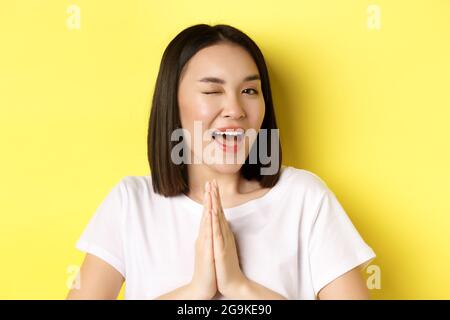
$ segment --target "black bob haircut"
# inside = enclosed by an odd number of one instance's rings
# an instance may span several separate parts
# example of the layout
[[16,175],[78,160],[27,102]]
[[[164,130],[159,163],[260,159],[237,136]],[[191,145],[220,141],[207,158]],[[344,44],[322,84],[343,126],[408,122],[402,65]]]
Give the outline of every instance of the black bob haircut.
[[[221,43],[230,43],[238,45],[246,50],[252,57],[258,69],[261,80],[262,91],[265,103],[265,115],[260,129],[267,129],[267,148],[271,151],[271,129],[278,129],[277,127],[267,67],[262,52],[251,38],[241,31],[231,26],[222,24],[212,26],[205,24],[198,24],[189,27],[180,32],[169,44],[163,54],[153,96],[147,136],[147,154],[151,173],[153,188],[155,192],[166,197],[176,196],[182,193],[187,194],[189,190],[187,164],[176,164],[171,161],[171,149],[178,143],[171,140],[171,135],[174,130],[181,127],[177,95],[180,76],[186,63],[200,50],[206,47]],[[261,167],[270,167],[270,163],[262,164],[257,158],[257,163],[249,163],[249,156],[245,161],[240,170],[241,176],[248,180],[258,180],[262,188],[271,188],[279,181],[282,158],[281,144],[278,140],[279,150],[274,151],[279,153],[278,167],[274,175],[261,175]],[[259,144],[259,133],[257,137],[252,147]]]

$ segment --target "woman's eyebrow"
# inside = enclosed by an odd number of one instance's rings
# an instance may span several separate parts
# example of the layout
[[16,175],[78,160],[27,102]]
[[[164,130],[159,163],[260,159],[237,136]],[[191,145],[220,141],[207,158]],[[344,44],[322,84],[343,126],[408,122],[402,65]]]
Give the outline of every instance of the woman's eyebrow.
[[[214,83],[221,84],[225,84],[226,82],[225,80],[215,77],[205,77],[198,80],[198,82]],[[251,75],[244,78],[242,82],[245,82],[257,80],[261,80],[259,75],[257,74],[253,74],[255,75]]]

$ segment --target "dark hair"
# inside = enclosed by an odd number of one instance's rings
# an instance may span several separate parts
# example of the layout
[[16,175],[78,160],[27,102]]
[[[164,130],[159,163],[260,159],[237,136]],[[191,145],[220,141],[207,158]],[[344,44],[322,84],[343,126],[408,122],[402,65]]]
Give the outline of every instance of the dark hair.
[[[219,43],[226,42],[236,44],[245,49],[253,58],[260,74],[262,90],[265,103],[265,115],[260,129],[267,129],[267,149],[271,150],[271,129],[278,129],[276,122],[269,80],[268,72],[263,55],[257,45],[243,32],[231,26],[221,24],[213,26],[205,24],[198,24],[189,27],[182,31],[169,43],[163,54],[153,96],[151,112],[149,122],[147,141],[148,148],[147,153],[154,191],[167,197],[189,192],[187,166],[183,163],[178,165],[171,161],[171,149],[178,143],[171,140],[171,135],[174,130],[181,127],[177,95],[180,75],[185,65],[193,55],[203,48]],[[260,167],[270,167],[270,163],[265,165],[259,162],[259,156],[256,163],[250,164],[248,156],[240,171],[242,176],[248,180],[257,180],[263,188],[273,187],[279,179],[282,158],[281,143],[279,143],[279,159],[279,163],[276,173],[272,175],[260,175]],[[253,145],[254,148],[259,142],[259,134]]]

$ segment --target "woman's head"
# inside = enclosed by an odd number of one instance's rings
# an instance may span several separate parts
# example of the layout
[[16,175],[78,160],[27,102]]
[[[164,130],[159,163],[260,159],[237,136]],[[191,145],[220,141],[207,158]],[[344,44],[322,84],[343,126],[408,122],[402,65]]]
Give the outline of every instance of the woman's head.
[[[281,162],[281,147],[277,138],[276,144],[277,162],[276,174],[262,175],[261,168],[270,166],[270,163],[261,163],[258,156],[255,163],[250,161],[248,155],[252,147],[256,148],[262,136],[256,134],[265,128],[268,151],[273,149],[272,129],[277,129],[267,68],[262,53],[253,41],[241,31],[226,25],[210,26],[202,23],[185,29],[170,42],[163,55],[153,97],[148,134],[148,155],[154,190],[165,196],[174,196],[189,191],[187,164],[173,161],[174,150],[181,144],[173,140],[173,133],[181,128],[184,132],[182,156],[194,163],[200,162],[221,173],[240,173],[244,179],[259,181],[262,187],[273,187],[279,178]],[[227,156],[236,152],[236,146],[245,154],[241,161],[204,164],[203,159],[209,145],[215,154],[222,151],[222,156]],[[232,131],[255,132],[256,141],[251,138],[240,143],[233,142],[233,138],[225,139],[211,133],[231,127],[239,128]],[[223,143],[229,145],[225,149]]]

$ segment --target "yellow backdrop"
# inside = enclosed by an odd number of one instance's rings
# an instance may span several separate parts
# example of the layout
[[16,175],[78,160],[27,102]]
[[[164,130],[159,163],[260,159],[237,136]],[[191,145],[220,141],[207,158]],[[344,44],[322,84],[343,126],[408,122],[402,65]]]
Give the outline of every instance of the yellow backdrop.
[[284,164],[309,170],[320,176],[336,194],[363,237],[378,255],[372,264],[379,268],[380,285],[372,290],[374,299],[450,298],[450,176],[449,127],[450,40],[450,1],[316,1],[230,0],[217,4],[210,1],[10,1],[2,0],[0,7],[0,139],[1,143],[0,188],[0,241],[1,263],[0,299],[64,299],[67,293],[67,286],[84,257],[73,246],[95,210],[111,188],[123,176],[149,174],[146,156],[146,131],[152,93],[162,53],[171,39],[185,27],[198,23],[226,23],[242,29],[259,44],[267,60],[284,151]]

